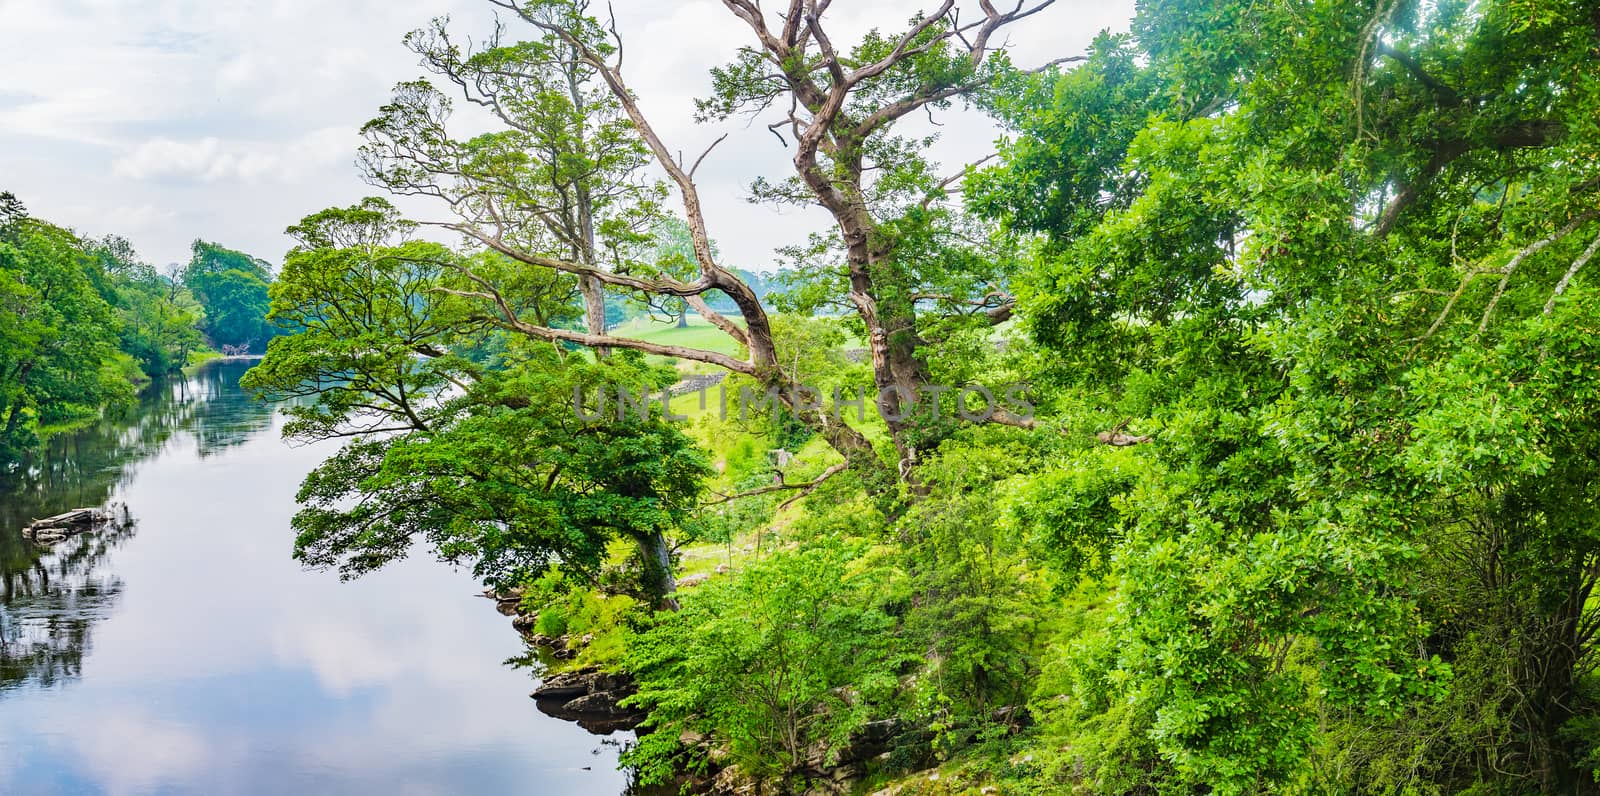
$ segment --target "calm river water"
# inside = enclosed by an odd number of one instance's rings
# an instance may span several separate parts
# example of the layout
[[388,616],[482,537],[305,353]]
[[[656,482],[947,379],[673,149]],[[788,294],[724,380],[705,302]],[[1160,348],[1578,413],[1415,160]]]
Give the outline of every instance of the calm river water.
[[[248,364],[221,361],[149,397],[129,417],[54,440],[49,455],[0,494],[0,794],[620,794],[626,787],[614,744],[539,713],[528,694],[534,684],[527,672],[502,663],[525,652],[521,642],[469,575],[434,562],[420,548],[412,559],[353,583],[340,583],[334,573],[304,571],[290,558],[293,497],[301,477],[332,450],[324,446],[291,447],[279,439],[275,408],[253,401],[235,385]],[[113,500],[125,502],[136,524],[126,530],[71,539],[42,554],[18,535],[28,519]]]

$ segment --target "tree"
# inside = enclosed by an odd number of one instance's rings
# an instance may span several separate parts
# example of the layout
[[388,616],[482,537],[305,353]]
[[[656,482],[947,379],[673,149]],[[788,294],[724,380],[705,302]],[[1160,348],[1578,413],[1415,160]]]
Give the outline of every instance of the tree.
[[[424,81],[401,84],[380,117],[363,127],[369,142],[360,159],[368,179],[397,193],[470,201],[468,212],[492,221],[502,245],[566,260],[586,272],[578,275],[588,333],[602,336],[606,330],[604,285],[596,273],[605,266],[626,271],[648,228],[659,222],[663,188],[642,178],[640,171],[649,156],[615,101],[568,42],[552,39],[506,43],[499,28],[479,49],[464,48],[452,39],[445,19],[435,19],[430,26],[407,35],[406,42],[431,72],[455,87],[466,101],[488,110],[505,128],[464,142],[451,140],[444,128],[453,109],[445,95]],[[558,3],[528,11],[546,24],[557,24],[584,11],[587,1],[568,8]]]
[[85,424],[132,398],[133,387],[174,372],[187,361],[189,351],[204,345],[196,325],[200,316],[194,300],[172,279],[162,277],[140,260],[128,240],[112,235],[95,241],[28,215],[21,202],[8,193],[0,195],[0,358],[0,458],[9,466],[49,434]]
[[196,239],[192,247],[192,257],[181,279],[206,311],[202,328],[215,345],[248,350],[260,350],[276,332],[266,323],[269,302],[268,289],[273,277],[267,263],[243,253]]
[[[1595,98],[1593,9],[1580,4],[1337,3],[1301,8],[1222,4],[1199,16],[1184,2],[1142,4],[1132,40],[1103,39],[1088,65],[1038,86],[1035,100],[1003,110],[1020,135],[1000,169],[969,185],[977,202],[1020,233],[1041,235],[1036,266],[1018,292],[1034,337],[1059,356],[1040,376],[1087,407],[1078,423],[1130,425],[1141,444],[1087,454],[1049,479],[1095,486],[1108,552],[1109,604],[1065,660],[1059,725],[1106,789],[1517,791],[1584,792],[1592,783],[1597,552],[1588,506],[1592,461],[1572,448],[1593,434],[1585,268],[1597,247]],[[1082,539],[1072,515],[1037,514],[1024,528],[1047,539]]]
[[9,191],[0,193],[0,234],[7,235],[14,234],[15,225],[27,217],[28,213],[23,202]]
[[[756,185],[759,196],[818,204],[834,215],[843,267],[819,270],[833,294],[847,300],[868,338],[881,405],[890,421],[898,468],[886,468],[860,431],[796,400],[796,382],[783,371],[766,310],[750,284],[716,258],[693,175],[698,163],[678,160],[645,117],[623,79],[620,46],[581,4],[559,0],[490,0],[530,25],[537,38],[516,48],[519,67],[489,71],[490,53],[462,58],[437,28],[425,37],[428,61],[459,86],[468,100],[488,106],[512,131],[463,142],[451,141],[444,128],[449,108],[440,95],[420,84],[404,84],[379,119],[368,125],[365,161],[369,177],[394,191],[446,198],[459,219],[442,225],[528,267],[563,273],[656,303],[679,298],[745,349],[744,357],[599,333],[593,322],[587,335],[527,322],[504,308],[498,285],[479,279],[476,297],[493,310],[497,324],[524,336],[605,349],[625,348],[716,365],[776,390],[786,405],[885,492],[899,474],[909,477],[918,445],[934,444],[936,436],[920,432],[909,406],[929,378],[917,304],[930,302],[952,314],[995,324],[1011,315],[995,272],[953,274],[942,264],[951,248],[932,221],[947,217],[940,203],[953,180],[936,178],[911,142],[890,134],[895,123],[909,114],[989,90],[1012,69],[1004,56],[990,47],[996,33],[1050,5],[1048,0],[1001,13],[986,3],[978,21],[962,21],[952,1],[913,21],[901,35],[870,34],[853,51],[836,50],[821,21],[826,4],[794,0],[771,28],[755,3],[729,1],[726,7],[750,27],[756,46],[715,75],[714,96],[702,103],[702,115],[712,118],[789,106],[787,117],[771,129],[794,140],[796,177],[780,186]],[[606,105],[621,110],[614,131],[653,156],[679,194],[693,254],[693,274],[679,275],[624,261],[602,269],[577,253],[530,245],[530,232],[566,205],[524,187],[514,166],[538,150],[521,141],[522,119],[506,88],[523,85],[537,69],[575,75],[610,92]],[[711,308],[705,300],[715,290],[731,299],[742,324]],[[995,418],[1024,425],[1024,420],[1002,411]],[[869,181],[866,174],[882,167],[887,176]]]
[[895,670],[911,656],[891,631],[895,621],[879,603],[892,572],[869,565],[870,551],[837,543],[774,555],[735,578],[701,587],[682,613],[663,616],[634,643],[627,666],[638,676],[641,691],[635,701],[650,710],[652,731],[625,755],[650,785],[672,781],[680,736],[687,732],[728,743],[728,758],[751,775],[787,786],[805,778],[826,776],[826,766],[850,743],[851,735],[895,694]]
[[126,401],[133,395],[130,386],[102,368],[116,351],[117,323],[109,305],[95,290],[92,278],[97,270],[82,241],[68,231],[35,219],[15,218],[0,243],[0,351],[0,442],[9,452],[29,445],[32,429],[63,425],[93,417],[104,405]]
[[622,538],[637,547],[631,574],[620,587],[654,606],[672,606],[673,583],[666,534],[681,523],[697,496],[707,466],[686,437],[659,418],[625,415],[614,422],[586,423],[573,410],[573,395],[595,395],[600,381],[635,385],[639,393],[663,387],[661,371],[650,371],[634,354],[591,363],[559,346],[512,338],[495,362],[484,364],[453,352],[492,330],[474,303],[462,297],[481,277],[519,286],[500,295],[523,316],[550,325],[572,316],[573,279],[551,274],[514,274],[514,265],[492,252],[468,257],[411,237],[414,226],[401,220],[392,206],[375,198],[352,208],[324,210],[289,229],[298,241],[272,291],[272,318],[300,331],[271,341],[266,358],[242,380],[247,389],[306,400],[290,408],[286,435],[300,439],[349,439],[343,450],[307,477],[298,498],[306,506],[295,518],[297,557],[314,566],[339,566],[346,576],[360,575],[406,554],[416,539],[424,539],[445,559],[472,563],[480,577],[497,586],[518,583],[558,564],[599,588],[610,542]]

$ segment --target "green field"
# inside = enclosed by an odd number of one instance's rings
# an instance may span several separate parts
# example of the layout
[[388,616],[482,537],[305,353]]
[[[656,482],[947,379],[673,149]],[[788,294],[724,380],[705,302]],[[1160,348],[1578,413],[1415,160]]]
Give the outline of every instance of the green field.
[[612,336],[633,338],[659,344],[680,346],[712,351],[737,356],[741,355],[741,346],[724,332],[702,318],[691,317],[685,327],[679,328],[675,321],[638,318],[619,325],[607,332]]

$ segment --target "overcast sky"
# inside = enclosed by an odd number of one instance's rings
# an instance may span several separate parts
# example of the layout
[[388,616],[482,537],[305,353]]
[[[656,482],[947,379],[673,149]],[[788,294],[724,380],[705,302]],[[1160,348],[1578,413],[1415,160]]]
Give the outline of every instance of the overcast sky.
[[[353,165],[359,126],[374,115],[394,84],[423,74],[415,59],[400,43],[402,35],[437,15],[450,15],[460,34],[485,33],[493,17],[479,0],[0,0],[0,189],[15,192],[35,215],[91,235],[122,234],[153,264],[187,260],[189,242],[201,237],[278,262],[289,245],[281,230],[309,213],[378,192],[360,180]],[[692,99],[707,92],[709,67],[727,62],[749,33],[717,0],[613,0],[627,52],[624,73],[669,146],[693,156],[723,132],[732,133],[698,172],[710,228],[730,265],[766,270],[775,247],[799,240],[824,221],[815,213],[775,210],[745,203],[746,188],[756,175],[785,176],[786,152],[760,124],[694,125]],[[1081,52],[1100,29],[1126,30],[1133,0],[1058,0],[1056,6],[1012,29],[1007,37],[1020,66]],[[873,26],[894,29],[933,0],[836,0],[828,14],[835,41]],[[940,117],[944,139],[934,154],[950,171],[991,151],[997,132],[982,119],[954,108]],[[444,207],[407,205],[409,212],[425,220],[444,219]]]

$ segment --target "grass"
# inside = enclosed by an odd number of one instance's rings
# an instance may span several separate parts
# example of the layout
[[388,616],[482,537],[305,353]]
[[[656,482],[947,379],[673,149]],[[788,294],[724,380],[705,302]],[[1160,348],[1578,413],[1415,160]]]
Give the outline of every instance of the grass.
[[[614,336],[632,338],[663,345],[672,345],[707,350],[734,356],[741,355],[741,346],[724,332],[702,318],[690,317],[685,327],[679,328],[675,321],[654,319],[646,317],[632,320],[612,328],[607,333]],[[658,361],[666,361],[668,357],[652,357]]]
[[[593,665],[614,669],[625,651],[629,632],[623,625],[632,598],[614,596],[602,597],[580,590],[560,596],[548,595],[531,599],[525,608],[539,611],[539,631],[550,635],[568,634],[576,638],[593,633],[593,641],[571,661],[545,660],[551,672]],[[732,483],[736,473],[749,472],[775,445],[757,422],[738,422],[737,386],[728,393],[728,418],[721,417],[720,391],[715,385],[706,391],[706,407],[701,409],[697,392],[674,397],[670,402],[674,414],[689,416],[680,427],[703,446],[709,458],[729,471],[712,479],[711,489],[725,493],[736,491]],[[721,578],[718,566],[738,571],[750,561],[770,552],[775,532],[781,532],[802,509],[797,505],[725,543],[702,540],[680,546],[679,580],[698,575]],[[673,320],[636,319],[609,329],[608,334],[656,343],[709,350],[738,357],[744,353],[733,339],[701,317],[692,317],[682,329]],[[821,436],[814,436],[796,451],[796,459],[787,472],[791,484],[816,477],[825,468],[841,459]],[[858,421],[855,407],[845,410],[848,421],[871,440],[878,441],[886,436],[886,426],[872,409],[869,395],[865,422]],[[722,372],[714,365],[649,355],[650,362],[675,365],[681,375]],[[633,553],[632,545],[618,540],[607,553],[611,564],[618,565]],[[859,341],[850,338],[844,347],[859,345]],[[776,496],[785,500],[797,493]]]
[[187,361],[182,371],[187,375],[192,375],[205,363],[224,357],[221,353],[213,349],[205,348],[189,352]]

